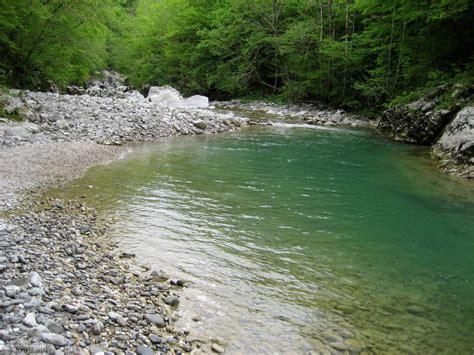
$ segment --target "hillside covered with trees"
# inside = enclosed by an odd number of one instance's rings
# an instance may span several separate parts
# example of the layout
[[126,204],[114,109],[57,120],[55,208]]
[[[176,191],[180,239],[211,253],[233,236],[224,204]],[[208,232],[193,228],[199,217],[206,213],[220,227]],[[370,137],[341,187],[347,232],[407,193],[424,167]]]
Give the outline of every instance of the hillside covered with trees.
[[0,10],[0,79],[3,86],[46,90],[54,85],[63,90],[70,83],[83,83],[98,70],[108,67],[126,74],[134,86],[169,84],[188,94],[201,93],[213,98],[272,97],[287,101],[319,101],[355,110],[376,109],[413,98],[440,85],[472,81],[474,77],[474,3],[469,0],[438,0],[424,1],[390,0],[86,0],[79,1],[65,0],[2,0]]

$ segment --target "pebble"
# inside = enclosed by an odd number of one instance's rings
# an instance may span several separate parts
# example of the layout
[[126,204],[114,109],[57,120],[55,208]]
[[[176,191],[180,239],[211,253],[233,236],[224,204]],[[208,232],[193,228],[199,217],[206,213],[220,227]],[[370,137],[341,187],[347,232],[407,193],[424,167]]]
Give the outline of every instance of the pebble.
[[31,272],[30,275],[30,283],[32,286],[41,288],[42,286],[42,280],[40,276],[37,272]]
[[37,324],[35,313],[28,313],[25,317],[22,322],[23,324],[29,327],[35,327]]
[[73,313],[77,313],[78,311],[78,307],[74,305],[68,304],[64,305],[63,307],[66,312]]
[[81,296],[83,293],[83,291],[81,287],[80,286],[76,286],[76,288],[75,286],[71,292],[74,296]]
[[40,337],[42,341],[43,341],[48,344],[51,344],[56,346],[63,347],[67,345],[69,340],[65,337],[59,334],[53,333],[42,333]]
[[136,349],[136,353],[139,355],[154,355],[154,354],[153,350],[148,347],[143,345],[138,345]]
[[411,305],[407,307],[406,308],[407,312],[416,315],[420,315],[426,312],[425,308],[422,307],[417,305]]
[[225,349],[221,346],[219,344],[213,343],[211,347],[211,350],[216,353],[224,353]]
[[92,327],[92,331],[94,335],[100,335],[102,332],[104,328],[103,324],[100,322],[96,322]]
[[63,326],[60,324],[52,320],[48,320],[45,324],[45,325],[50,331],[54,333],[61,334],[65,331]]
[[169,296],[165,299],[165,303],[168,305],[175,306],[179,305],[180,302],[178,297],[176,296]]
[[161,343],[162,342],[162,338],[161,337],[154,334],[150,334],[149,337],[150,341],[155,344],[157,343]]
[[5,293],[6,296],[12,298],[13,298],[21,291],[20,287],[19,287],[15,285],[9,285],[4,287]]
[[151,323],[155,325],[159,328],[164,328],[166,325],[165,320],[161,315],[155,314],[147,314],[145,317],[146,320]]
[[341,342],[330,342],[329,345],[333,348],[337,350],[342,351],[348,350],[348,346],[345,344]]
[[[184,341],[185,332],[177,332],[166,320],[173,318],[171,306],[177,307],[180,299],[174,294],[162,299],[169,291],[168,276],[161,270],[145,275],[137,268],[132,272],[123,258],[133,258],[135,254],[127,253],[117,254],[116,249],[100,240],[107,228],[94,212],[78,201],[58,200],[33,196],[24,200],[25,205],[18,213],[5,218],[12,227],[6,233],[0,222],[0,271],[2,279],[8,280],[9,284],[0,286],[0,309],[2,313],[0,325],[0,339],[7,345],[17,339],[30,339],[48,344],[52,350],[72,344],[94,354],[91,344],[98,344],[97,352],[108,354],[133,354],[130,350],[142,342],[141,353],[153,353],[152,343],[157,345],[159,351],[173,353],[190,352],[196,347]],[[236,129],[241,120],[235,117],[235,123],[227,127],[222,121],[234,119],[230,115],[204,110],[194,112],[178,110],[155,109],[146,103],[133,105],[126,99],[83,96],[66,96],[47,93],[26,93],[21,102],[33,102],[38,108],[32,108],[37,132],[20,139],[0,135],[0,145],[7,147],[32,143],[60,142],[65,139],[120,144],[133,140],[150,140],[163,136],[200,133],[195,131],[193,122],[202,121],[206,132],[217,132]],[[175,280],[173,285],[184,286],[183,280]],[[92,122],[90,112],[95,112]]]

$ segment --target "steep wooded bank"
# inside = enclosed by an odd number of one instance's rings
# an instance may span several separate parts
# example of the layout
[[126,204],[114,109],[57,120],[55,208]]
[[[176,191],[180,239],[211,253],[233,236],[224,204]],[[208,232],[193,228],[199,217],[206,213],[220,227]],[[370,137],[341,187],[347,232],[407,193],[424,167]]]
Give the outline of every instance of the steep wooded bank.
[[358,110],[368,109],[377,110],[388,104],[413,99],[441,84],[473,84],[474,4],[468,0],[440,0],[427,2],[398,0],[225,0],[153,0],[15,1],[5,0],[0,9],[0,47],[2,54],[0,61],[0,78],[4,85],[23,88],[45,89],[54,85],[63,88],[68,84],[85,82],[95,70],[111,66],[128,75],[135,86],[170,84],[186,94],[199,92],[215,98],[251,96],[273,96],[292,101],[304,100],[325,102]]

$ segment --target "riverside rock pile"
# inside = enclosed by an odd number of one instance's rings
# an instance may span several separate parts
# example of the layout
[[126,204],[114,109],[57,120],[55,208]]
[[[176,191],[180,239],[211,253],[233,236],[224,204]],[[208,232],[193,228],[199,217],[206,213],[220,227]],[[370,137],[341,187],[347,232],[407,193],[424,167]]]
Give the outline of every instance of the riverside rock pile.
[[126,259],[134,256],[124,253],[118,254],[112,245],[100,241],[106,227],[91,210],[76,202],[42,198],[29,202],[21,212],[0,221],[0,351],[32,351],[49,354],[54,352],[84,354],[152,354],[158,352],[175,353],[209,351],[212,344],[203,344],[187,335],[187,330],[176,330],[174,324],[177,319],[175,311],[179,301],[176,291],[183,282],[174,280],[170,282],[162,271],[151,271],[146,267],[139,267],[130,263]]
[[378,131],[398,141],[415,144],[432,146],[432,155],[439,160],[441,168],[447,172],[466,178],[474,179],[474,86],[457,84],[452,87],[441,86],[421,99],[405,104],[398,104],[384,111],[377,127]]
[[[243,112],[247,111],[266,114],[276,120],[286,120],[291,119],[291,123],[305,123],[311,125],[336,126],[369,127],[374,127],[376,123],[363,117],[350,114],[342,110],[333,110],[326,108],[322,108],[311,104],[289,105],[278,105],[261,102],[242,103],[236,100],[232,101],[214,102],[215,106],[221,109],[229,109],[237,111],[242,110]],[[262,123],[257,121],[249,121],[250,124],[255,123]]]
[[105,145],[119,145],[131,141],[144,141],[172,135],[184,135],[222,132],[237,129],[241,124],[241,120],[230,114],[220,114],[207,109],[171,109],[159,106],[144,99],[93,96],[85,95],[60,95],[56,93],[25,92],[17,92],[16,105],[27,121],[22,123],[14,123],[4,120],[0,125],[0,146],[11,146],[29,143],[64,142],[76,140],[86,140]]
[[[53,200],[43,197],[36,189],[57,184],[81,175],[87,167],[119,157],[126,148],[105,146],[123,144],[130,141],[145,141],[167,136],[212,133],[237,130],[245,120],[227,114],[217,113],[207,109],[203,98],[189,101],[185,108],[167,108],[159,101],[144,98],[140,93],[130,90],[112,75],[110,80],[95,81],[85,88],[69,88],[75,95],[65,95],[24,91],[13,91],[8,95],[0,94],[0,112],[8,117],[0,117],[0,155],[2,166],[0,170],[0,352],[70,353],[79,354],[133,354],[222,352],[222,346],[199,338],[192,338],[185,329],[178,330],[174,323],[178,318],[176,308],[179,304],[178,288],[185,284],[181,281],[169,281],[163,272],[152,271],[120,258],[132,256],[125,253],[120,254],[113,245],[100,241],[108,225],[99,221],[94,212],[78,202]],[[39,193],[31,195],[25,192],[30,188]],[[20,123],[9,119],[19,117],[25,120]]]

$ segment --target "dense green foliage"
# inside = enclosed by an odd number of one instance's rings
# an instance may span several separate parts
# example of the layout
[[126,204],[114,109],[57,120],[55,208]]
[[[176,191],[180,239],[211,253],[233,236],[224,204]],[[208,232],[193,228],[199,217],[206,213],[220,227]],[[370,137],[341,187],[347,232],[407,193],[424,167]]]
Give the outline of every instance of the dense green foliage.
[[2,51],[0,73],[10,85],[28,87],[51,81],[62,86],[70,82],[82,82],[96,69],[108,65],[128,75],[135,86],[169,84],[189,94],[199,92],[215,98],[253,96],[273,96],[293,101],[322,101],[353,108],[376,107],[414,97],[416,93],[456,80],[473,81],[474,17],[474,3],[470,0],[251,0],[83,0],[79,1],[67,0],[0,0],[0,47]]
[[109,30],[108,20],[113,18],[114,4],[113,0],[63,0],[59,1],[49,0],[0,0],[0,49],[2,54],[0,62],[0,77],[7,85],[14,86],[36,88],[45,88],[54,84],[61,87],[71,82],[81,82],[87,79],[94,70],[106,66],[107,54],[107,42]]

